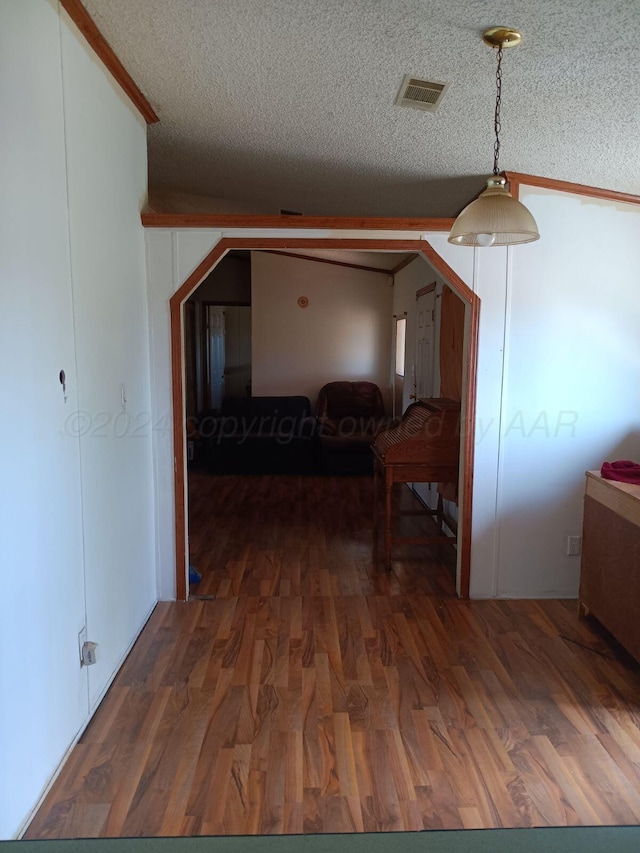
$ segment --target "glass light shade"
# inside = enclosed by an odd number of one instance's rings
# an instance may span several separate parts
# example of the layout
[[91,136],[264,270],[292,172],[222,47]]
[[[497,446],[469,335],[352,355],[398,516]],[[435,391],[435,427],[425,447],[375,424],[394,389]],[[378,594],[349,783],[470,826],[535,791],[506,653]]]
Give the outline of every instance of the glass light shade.
[[536,223],[532,215],[524,205],[512,197],[505,187],[505,178],[495,176],[487,180],[487,187],[477,199],[465,207],[455,221],[447,241],[457,245],[478,246],[498,246],[511,245],[535,241],[540,237]]

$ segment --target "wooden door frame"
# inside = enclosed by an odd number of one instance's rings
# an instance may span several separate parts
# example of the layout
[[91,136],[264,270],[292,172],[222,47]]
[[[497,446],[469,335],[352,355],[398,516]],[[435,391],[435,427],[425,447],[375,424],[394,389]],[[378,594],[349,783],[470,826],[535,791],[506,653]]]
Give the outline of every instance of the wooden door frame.
[[467,355],[465,367],[465,421],[464,442],[461,452],[463,469],[462,534],[458,543],[460,550],[460,598],[469,598],[470,578],[472,505],[479,319],[480,299],[451,268],[425,239],[301,238],[258,238],[228,237],[220,240],[170,298],[173,432],[174,461],[176,589],[176,598],[183,601],[188,598],[187,577],[188,565],[186,499],[187,480],[184,399],[184,357],[183,304],[209,273],[231,249],[345,249],[380,252],[412,252],[422,256],[437,270],[470,310]]

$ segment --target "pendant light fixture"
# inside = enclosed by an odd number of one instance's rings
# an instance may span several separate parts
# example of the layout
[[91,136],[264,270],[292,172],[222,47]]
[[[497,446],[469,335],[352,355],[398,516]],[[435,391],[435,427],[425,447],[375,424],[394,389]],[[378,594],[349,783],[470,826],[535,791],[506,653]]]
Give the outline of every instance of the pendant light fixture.
[[500,175],[498,163],[500,147],[500,115],[502,87],[502,67],[503,49],[517,46],[522,40],[521,32],[507,27],[494,27],[483,32],[484,42],[497,50],[496,99],[494,118],[494,129],[495,135],[493,176],[487,180],[487,187],[478,198],[465,207],[455,221],[448,239],[452,244],[470,246],[495,246],[512,245],[535,241],[540,237],[535,220],[527,208],[507,191],[505,178]]

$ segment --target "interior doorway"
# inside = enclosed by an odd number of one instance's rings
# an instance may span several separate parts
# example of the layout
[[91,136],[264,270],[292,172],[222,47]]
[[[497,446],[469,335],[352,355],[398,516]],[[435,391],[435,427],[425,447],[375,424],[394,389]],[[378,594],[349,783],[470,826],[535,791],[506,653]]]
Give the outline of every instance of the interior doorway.
[[201,302],[190,299],[185,304],[185,392],[187,417],[194,417],[205,410],[219,411],[225,396],[251,396],[251,305]]
[[434,383],[436,325],[436,284],[432,283],[416,293],[416,353],[413,398],[427,398],[436,396]]
[[479,299],[425,240],[302,239],[256,239],[231,238],[221,240],[170,299],[172,340],[173,407],[176,528],[176,584],[178,600],[185,600],[187,596],[187,572],[188,568],[186,500],[185,431],[185,394],[184,303],[212,269],[232,250],[335,249],[376,252],[414,252],[422,256],[441,274],[465,305],[465,340],[464,391],[462,403],[463,425],[461,438],[460,513],[460,527],[458,541],[457,587],[459,596],[466,598],[469,592],[472,499],[473,447],[474,442],[477,336],[479,313]]
[[219,411],[224,395],[241,396],[251,394],[251,283],[250,252],[231,251],[215,266],[184,303],[184,350],[186,415],[190,420],[207,411]]
[[401,317],[394,316],[394,341],[393,386],[393,418],[401,416],[403,409],[403,401],[405,382],[406,360],[406,331],[407,319],[406,314]]
[[225,311],[223,306],[219,305],[206,304],[203,317],[204,325],[204,335],[203,358],[205,366],[205,386],[206,406],[213,410],[220,410],[225,393],[225,344],[226,334]]

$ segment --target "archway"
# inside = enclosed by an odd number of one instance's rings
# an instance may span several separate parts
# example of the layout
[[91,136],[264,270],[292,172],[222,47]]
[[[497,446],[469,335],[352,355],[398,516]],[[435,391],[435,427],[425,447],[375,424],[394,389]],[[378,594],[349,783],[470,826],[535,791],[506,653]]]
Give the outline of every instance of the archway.
[[170,298],[174,459],[176,598],[180,600],[187,600],[187,573],[188,569],[186,481],[183,304],[220,260],[232,249],[256,250],[267,249],[342,249],[385,252],[413,252],[424,257],[442,276],[466,305],[466,357],[464,367],[463,425],[461,454],[462,486],[457,587],[461,598],[469,598],[470,575],[473,469],[474,457],[477,358],[480,300],[426,240],[322,238],[222,238]]

